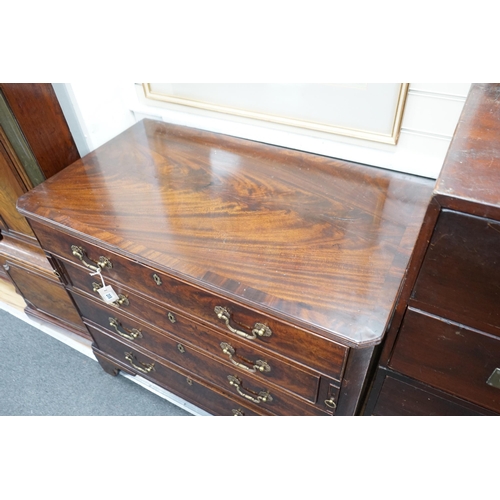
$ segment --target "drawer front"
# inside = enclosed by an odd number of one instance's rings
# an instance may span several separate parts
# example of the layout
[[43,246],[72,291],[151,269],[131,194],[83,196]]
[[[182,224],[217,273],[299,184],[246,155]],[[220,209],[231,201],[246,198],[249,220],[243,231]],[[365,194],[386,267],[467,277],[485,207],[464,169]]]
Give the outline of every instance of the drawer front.
[[372,415],[381,416],[473,416],[481,415],[483,414],[462,406],[457,403],[435,395],[427,391],[396,379],[388,375],[384,380],[382,388]]
[[[176,339],[174,343],[185,342],[191,347],[206,351],[213,355],[233,369],[244,375],[250,371],[264,383],[270,382],[309,400],[314,403],[317,398],[320,379],[318,374],[309,372],[257,350],[252,347],[231,339],[229,344],[227,337],[212,331],[176,312],[175,314],[156,305],[127,293],[130,304],[138,305],[137,309],[156,327]],[[176,350],[172,353],[172,342],[167,341],[164,334],[148,326],[139,319],[128,316],[118,308],[90,299],[72,291],[71,294],[83,317],[94,322],[104,329],[168,360],[179,354]]]
[[[268,415],[268,413],[258,411],[248,408],[248,405],[242,405],[207,387],[198,381],[193,379],[166,366],[161,366],[162,376],[168,381],[168,386],[164,386],[171,392],[213,415],[220,416],[255,416]],[[103,359],[113,364],[121,367],[128,372],[129,368],[122,362],[94,348],[94,353],[98,360]],[[150,377],[144,376],[147,378],[154,382]]]
[[500,388],[490,386],[487,382],[494,370],[500,366],[500,340],[460,326],[448,323],[436,318],[408,309],[401,327],[389,365],[393,369],[430,385],[494,411],[500,411]]
[[[289,358],[294,359],[339,381],[341,380],[348,351],[347,347],[245,307],[184,282],[111,252],[103,251],[94,245],[82,242],[63,233],[56,232],[35,222],[34,229],[44,249],[77,266],[66,266],[69,277],[74,286],[79,287],[84,279],[83,289],[87,291],[93,281],[99,282],[99,277],[88,280],[90,271],[72,254],[71,247],[75,244],[83,249],[85,262],[98,261],[100,257],[108,258],[112,267],[103,269],[102,273],[107,283],[109,278],[125,286],[162,302],[181,311],[186,311],[214,329],[263,347]],[[248,340],[243,336],[256,337]]]
[[[266,411],[276,415],[326,415],[320,409],[263,384],[263,382],[249,375],[241,375],[235,370],[205,356],[194,349],[184,347],[183,352],[178,351],[177,342],[171,342],[170,347],[172,355],[170,361],[176,363],[178,368],[185,371],[194,377],[215,385],[227,393],[231,394],[235,401],[239,401],[243,404],[249,401]],[[98,349],[115,357],[130,368],[163,386],[168,388],[168,379],[163,372],[163,364],[155,357],[135,346],[130,345],[99,329],[94,325],[88,325],[91,334]]]
[[8,262],[8,273],[26,301],[30,303],[37,309],[55,318],[63,321],[74,328],[85,332],[85,328],[73,304],[64,287],[60,284],[56,283],[28,270]]
[[482,331],[486,331],[500,336],[500,286],[500,223],[451,211],[443,210],[439,218],[412,294],[412,306]]

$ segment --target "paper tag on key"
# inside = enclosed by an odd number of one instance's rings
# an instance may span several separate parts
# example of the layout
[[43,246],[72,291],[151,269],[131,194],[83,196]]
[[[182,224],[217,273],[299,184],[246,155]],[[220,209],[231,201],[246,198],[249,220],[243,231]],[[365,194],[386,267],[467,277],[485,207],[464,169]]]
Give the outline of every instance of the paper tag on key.
[[119,299],[119,297],[113,289],[111,285],[106,285],[103,277],[101,273],[101,268],[96,271],[98,272],[90,273],[90,276],[94,276],[98,275],[101,279],[102,283],[102,287],[97,290],[103,300],[107,305],[113,303]]
[[113,289],[111,285],[107,285],[97,290],[103,300],[106,304],[110,304],[113,303],[119,299],[118,295],[116,293]]

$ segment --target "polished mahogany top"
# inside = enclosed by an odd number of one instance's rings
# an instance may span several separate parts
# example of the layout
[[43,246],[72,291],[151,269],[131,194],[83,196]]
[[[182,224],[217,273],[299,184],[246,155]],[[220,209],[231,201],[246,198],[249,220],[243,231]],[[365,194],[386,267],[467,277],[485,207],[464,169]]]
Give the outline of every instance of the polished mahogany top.
[[440,175],[436,185],[436,195],[442,205],[459,210],[463,209],[473,213],[477,212],[474,205],[479,205],[477,215],[500,219],[500,83],[478,83],[472,85],[460,118]]
[[297,151],[150,120],[144,120],[37,187],[18,201],[19,210],[27,216],[90,241],[97,239],[100,245],[250,306],[256,307],[330,338],[339,337],[354,345],[370,345],[380,341],[385,331],[434,183],[430,180]]

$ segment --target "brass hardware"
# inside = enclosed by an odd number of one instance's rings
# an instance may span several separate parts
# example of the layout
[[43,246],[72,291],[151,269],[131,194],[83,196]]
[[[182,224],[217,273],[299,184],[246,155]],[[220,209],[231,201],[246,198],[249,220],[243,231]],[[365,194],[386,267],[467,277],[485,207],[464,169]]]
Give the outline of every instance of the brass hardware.
[[176,321],[176,319],[173,313],[169,312],[167,316],[169,320],[171,323],[175,323]]
[[[106,268],[112,268],[112,265],[109,259],[103,256],[100,256],[98,261],[96,262],[88,258],[84,249],[81,247],[75,245],[71,245],[72,254],[80,260],[87,268],[97,272],[101,269]],[[88,259],[92,264],[87,263],[84,259]]]
[[496,368],[490,376],[487,381],[487,384],[491,386],[496,388],[500,388],[500,368]]
[[186,380],[187,384],[191,386],[193,384],[193,380],[191,378],[187,377]]
[[116,331],[120,336],[130,340],[135,340],[138,338],[143,338],[141,331],[135,328],[129,330],[123,327],[117,319],[117,318],[110,317],[108,318],[110,326],[114,327]]
[[114,306],[118,307],[121,305],[127,306],[129,305],[129,301],[127,297],[121,294],[119,294],[119,299],[112,303],[111,305],[116,305]]
[[140,363],[140,365],[135,364],[134,360],[135,362],[134,356],[132,352],[125,352],[125,359],[136,369],[146,374],[154,370],[154,363],[147,364],[145,363]]
[[185,349],[183,345],[179,343],[177,344],[177,348],[180,353],[184,353],[185,351]]
[[241,409],[232,409],[233,416],[245,416],[245,415]]
[[6,271],[9,271],[10,270],[10,266],[8,264],[4,264],[3,266]]
[[[265,403],[274,401],[273,399],[269,392],[270,391],[260,391],[258,394],[253,391],[251,391],[242,387],[242,382],[237,376],[228,375],[227,378],[231,386],[235,387],[238,394],[251,401],[258,404],[262,402]],[[249,391],[256,395],[257,397],[244,393],[242,389]]]
[[[115,302],[108,304],[115,307],[119,307],[121,305],[127,306],[129,305],[129,301],[127,297],[122,294],[117,295],[119,298]],[[94,282],[92,284],[92,288],[94,292],[98,292],[98,290],[102,288],[102,284]]]
[[268,326],[261,323],[255,323],[252,333],[253,333],[260,337],[267,337],[271,336],[272,332],[270,328]]
[[[236,366],[245,370],[252,373],[260,372],[262,373],[266,373],[271,371],[271,367],[264,361],[258,360],[253,364],[251,368],[245,365],[234,360],[232,356],[235,356],[235,350],[229,343],[223,342],[220,345],[222,352],[228,356],[230,361]],[[240,358],[251,364],[253,362]]]
[[247,339],[255,339],[257,336],[262,337],[269,337],[272,333],[271,329],[267,326],[261,323],[255,323],[254,327],[251,334],[238,330],[234,328],[230,325],[230,315],[229,311],[225,308],[221,306],[216,306],[214,310],[218,318],[224,321],[227,327],[231,332],[236,334]]
[[56,270],[53,270],[54,275],[59,278],[61,278],[61,274]]
[[153,278],[155,282],[158,286],[162,284],[161,278],[155,273],[154,275],[153,273]]
[[332,409],[335,409],[337,405],[336,404],[333,397],[330,397],[330,399],[324,401],[325,405]]

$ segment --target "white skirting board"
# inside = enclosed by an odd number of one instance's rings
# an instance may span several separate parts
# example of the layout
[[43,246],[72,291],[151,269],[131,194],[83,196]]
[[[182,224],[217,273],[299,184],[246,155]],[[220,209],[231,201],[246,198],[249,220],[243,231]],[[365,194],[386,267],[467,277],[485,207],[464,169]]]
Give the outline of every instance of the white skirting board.
[[[77,335],[73,333],[46,322],[40,321],[27,315],[22,311],[4,302],[0,301],[0,308],[43,332],[60,341],[97,362],[91,347],[91,341]],[[120,370],[119,376],[123,376],[153,393],[192,414],[198,416],[211,416],[208,413],[187,402],[175,395],[139,376],[132,376]]]

